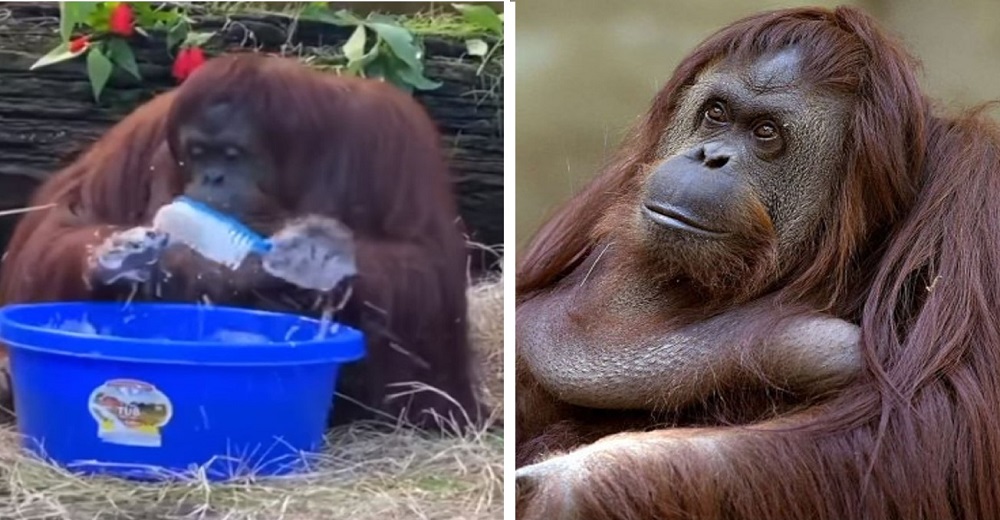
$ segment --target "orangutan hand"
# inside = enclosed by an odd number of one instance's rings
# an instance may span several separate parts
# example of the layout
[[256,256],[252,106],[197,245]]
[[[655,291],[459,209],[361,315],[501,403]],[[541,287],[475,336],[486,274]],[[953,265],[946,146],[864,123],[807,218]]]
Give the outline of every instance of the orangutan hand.
[[357,272],[355,261],[355,246],[352,232],[340,222],[326,217],[310,216],[291,223],[271,237],[273,247],[262,259],[263,268],[273,276],[280,278],[300,287],[324,292],[333,290],[344,280],[354,276]]
[[168,242],[168,235],[152,228],[139,226],[117,232],[108,237],[104,242],[94,249],[89,259],[93,278],[102,284],[109,285],[122,280],[134,282],[145,282],[149,280]]

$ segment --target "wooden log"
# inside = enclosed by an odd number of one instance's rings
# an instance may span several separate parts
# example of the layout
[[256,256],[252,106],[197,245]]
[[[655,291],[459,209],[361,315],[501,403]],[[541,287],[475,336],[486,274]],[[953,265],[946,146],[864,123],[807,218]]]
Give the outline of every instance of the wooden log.
[[[116,72],[98,103],[94,101],[82,58],[29,72],[28,68],[42,55],[58,43],[58,5],[54,3],[0,3],[0,179],[0,210],[24,204],[34,186],[67,162],[138,105],[176,85],[170,74],[172,60],[162,39],[136,37],[132,42],[142,80]],[[502,64],[492,63],[481,69],[479,58],[466,57],[463,41],[432,37],[424,39],[426,76],[444,84],[436,90],[415,92],[414,97],[426,107],[439,126],[453,170],[462,216],[471,232],[470,240],[493,247],[503,243],[503,107]],[[221,30],[220,47],[227,50],[250,47],[270,52],[308,55],[317,49],[338,48],[350,34],[351,28],[268,15],[233,15],[229,19],[208,15],[196,17],[196,30]],[[12,217],[0,217],[0,246],[5,246]],[[494,258],[478,258],[492,263]]]

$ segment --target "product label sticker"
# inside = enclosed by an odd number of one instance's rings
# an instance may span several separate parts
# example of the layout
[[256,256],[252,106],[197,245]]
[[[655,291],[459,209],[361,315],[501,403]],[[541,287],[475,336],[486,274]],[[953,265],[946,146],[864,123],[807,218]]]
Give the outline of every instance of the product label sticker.
[[128,446],[151,447],[161,447],[160,429],[168,423],[172,416],[173,408],[169,398],[153,385],[143,381],[128,379],[116,379],[107,381],[93,390],[88,401],[90,413],[98,423],[98,437],[105,442]]

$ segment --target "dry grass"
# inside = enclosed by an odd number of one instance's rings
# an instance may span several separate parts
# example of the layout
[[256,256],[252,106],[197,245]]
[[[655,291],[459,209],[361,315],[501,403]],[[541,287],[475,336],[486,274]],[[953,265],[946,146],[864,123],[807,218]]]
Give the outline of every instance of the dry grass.
[[[0,518],[7,520],[64,519],[252,519],[271,520],[370,519],[387,520],[402,518],[465,519],[503,518],[503,431],[483,432],[463,436],[433,437],[406,430],[386,434],[361,424],[331,432],[328,448],[313,474],[252,482],[216,484],[197,479],[182,483],[146,484],[107,478],[80,478],[22,454],[14,431],[0,429]],[[470,288],[471,333],[482,362],[485,392],[498,417],[502,417],[503,377],[503,290],[499,279]]]
[[502,418],[503,406],[503,293],[502,280],[489,280],[469,288],[469,300],[470,332],[472,343],[476,346],[480,361],[479,365],[483,371],[480,375],[480,380],[484,382],[484,396],[493,408],[495,417]]

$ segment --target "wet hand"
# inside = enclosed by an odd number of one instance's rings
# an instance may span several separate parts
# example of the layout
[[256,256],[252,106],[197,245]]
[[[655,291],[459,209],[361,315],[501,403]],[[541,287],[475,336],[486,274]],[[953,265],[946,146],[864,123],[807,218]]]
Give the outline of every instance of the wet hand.
[[106,239],[91,254],[90,262],[98,280],[105,284],[111,284],[121,280],[136,282],[145,282],[149,280],[155,267],[168,243],[167,235],[152,228],[140,226],[114,233]]
[[337,287],[342,281],[355,275],[357,271],[355,261],[355,247],[353,233],[343,224],[333,219],[316,216],[310,216],[293,222],[271,237],[272,249],[262,257],[262,267],[270,274],[300,287],[321,291],[330,291]]

